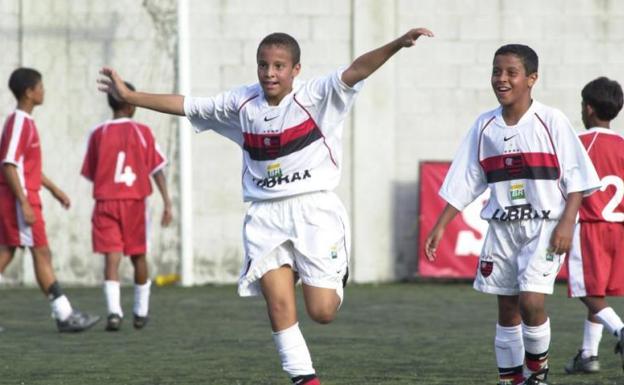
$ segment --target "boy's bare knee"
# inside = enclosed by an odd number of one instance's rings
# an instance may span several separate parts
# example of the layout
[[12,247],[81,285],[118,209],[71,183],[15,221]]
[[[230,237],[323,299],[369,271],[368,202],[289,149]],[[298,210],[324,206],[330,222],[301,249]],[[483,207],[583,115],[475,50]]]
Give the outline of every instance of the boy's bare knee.
[[336,314],[336,310],[326,306],[324,307],[317,307],[312,309],[308,309],[308,314],[312,320],[321,324],[328,324],[332,322],[335,318]]

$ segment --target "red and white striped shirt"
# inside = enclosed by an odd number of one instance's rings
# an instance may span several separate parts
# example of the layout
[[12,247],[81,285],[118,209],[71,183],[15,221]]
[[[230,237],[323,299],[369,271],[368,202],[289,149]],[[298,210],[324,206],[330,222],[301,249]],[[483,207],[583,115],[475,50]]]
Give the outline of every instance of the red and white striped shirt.
[[[16,166],[19,179],[30,204],[40,204],[39,190],[41,189],[42,182],[42,164],[41,147],[38,132],[33,118],[27,113],[20,110],[15,110],[7,119],[4,125],[0,142],[0,162],[3,166],[6,163],[12,164]],[[4,176],[4,173],[0,172],[0,188],[10,192],[10,189]]]
[[606,128],[594,127],[580,134],[579,138],[585,147],[601,181],[601,190],[588,197],[584,198],[579,213],[579,222],[624,222],[624,137]]
[[490,199],[481,212],[481,217],[485,220],[509,221],[533,219],[558,219],[563,212],[567,195],[573,192],[582,192],[586,195],[596,190],[600,185],[596,172],[586,152],[564,114],[558,110],[533,101],[531,106],[516,125],[508,127],[502,116],[502,106],[479,116],[458,150],[440,191],[440,196],[457,209],[462,210],[489,187],[491,191]]
[[149,127],[127,118],[122,118],[104,122],[92,130],[88,140],[88,147],[84,159],[81,174],[93,182],[93,197],[97,200],[142,199],[151,194],[152,189],[149,177],[166,165],[166,158],[161,152]]

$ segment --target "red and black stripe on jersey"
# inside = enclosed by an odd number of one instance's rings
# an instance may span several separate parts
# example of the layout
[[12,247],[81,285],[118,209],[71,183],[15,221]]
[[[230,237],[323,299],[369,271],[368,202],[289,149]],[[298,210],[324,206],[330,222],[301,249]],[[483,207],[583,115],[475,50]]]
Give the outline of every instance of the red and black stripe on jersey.
[[300,124],[286,129],[282,133],[276,134],[262,134],[244,133],[243,136],[244,141],[243,146],[244,150],[247,151],[251,159],[259,161],[276,159],[293,153],[301,150],[316,141],[323,138],[322,133],[312,118],[309,118]]
[[537,179],[556,180],[560,177],[560,172],[556,155],[545,153],[511,153],[491,157],[481,160],[480,163],[485,172],[488,183],[494,183],[504,181],[519,179]]

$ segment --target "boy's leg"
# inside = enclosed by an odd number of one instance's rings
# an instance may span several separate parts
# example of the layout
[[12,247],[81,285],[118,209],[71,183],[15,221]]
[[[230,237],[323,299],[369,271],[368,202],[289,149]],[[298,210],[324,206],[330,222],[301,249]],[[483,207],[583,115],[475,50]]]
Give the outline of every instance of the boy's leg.
[[527,377],[544,371],[544,376],[538,376],[537,379],[545,379],[545,374],[548,368],[548,354],[551,336],[550,323],[545,310],[545,294],[533,292],[521,292],[519,298],[519,306],[522,319],[522,327],[523,339],[525,350],[525,364],[526,372]]
[[51,252],[47,246],[39,246],[30,248],[32,254],[35,273],[40,288],[50,301],[53,314],[60,332],[77,332],[85,330],[92,326],[99,321],[99,317],[81,313],[73,309],[68,299],[64,294],[59,284],[56,279],[52,266],[51,259]]
[[267,309],[273,332],[273,337],[282,365],[283,370],[289,375],[295,384],[317,384],[315,373],[307,346],[299,328],[297,320],[295,297],[295,275],[290,266],[283,266],[277,269],[272,270],[264,274],[260,281],[263,295],[267,304]]
[[[598,358],[598,351],[603,331],[603,326],[600,322],[594,315],[592,311],[588,309],[587,317],[584,321],[584,325],[582,346],[574,357],[569,360],[564,367],[565,372],[569,374],[586,373],[594,373],[600,371],[600,366]],[[583,298],[579,298],[583,301]]]
[[108,253],[105,253],[104,284],[104,291],[107,307],[107,320],[106,331],[117,331],[120,329],[123,316],[123,311],[121,306],[120,291],[120,281],[118,272],[122,256],[121,252],[112,252]]
[[151,290],[151,282],[148,278],[148,268],[145,254],[131,255],[131,259],[134,269],[134,284],[135,282],[134,294],[133,316],[134,316],[133,324],[135,328],[140,329],[144,327],[147,324],[149,311],[149,302]]
[[3,279],[3,274],[6,268],[13,258],[15,253],[16,247],[14,247],[4,246],[0,245],[0,283],[2,283]]
[[497,363],[499,374],[499,384],[504,385],[512,385],[521,384],[524,380],[523,372],[524,354],[525,354],[522,334],[521,319],[518,303],[518,296],[506,296],[498,295],[498,322],[496,326],[495,349]]
[[304,284],[302,284],[306,309],[310,318],[319,323],[323,324],[327,324],[333,321],[340,306],[341,300],[335,289],[316,287]]

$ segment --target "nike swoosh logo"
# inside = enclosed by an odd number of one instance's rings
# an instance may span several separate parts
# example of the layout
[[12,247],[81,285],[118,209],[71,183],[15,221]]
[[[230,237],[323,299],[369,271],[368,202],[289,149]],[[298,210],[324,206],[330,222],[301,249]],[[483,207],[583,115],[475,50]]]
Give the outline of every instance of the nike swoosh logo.
[[550,275],[552,273],[543,273],[543,277],[546,277]]
[[276,118],[280,116],[278,115],[279,116],[270,117],[272,118],[267,118],[265,115],[264,120],[266,122],[276,119]]
[[511,139],[516,136],[518,135],[516,134],[514,135],[513,135],[509,137],[504,137],[504,141],[507,141]]

